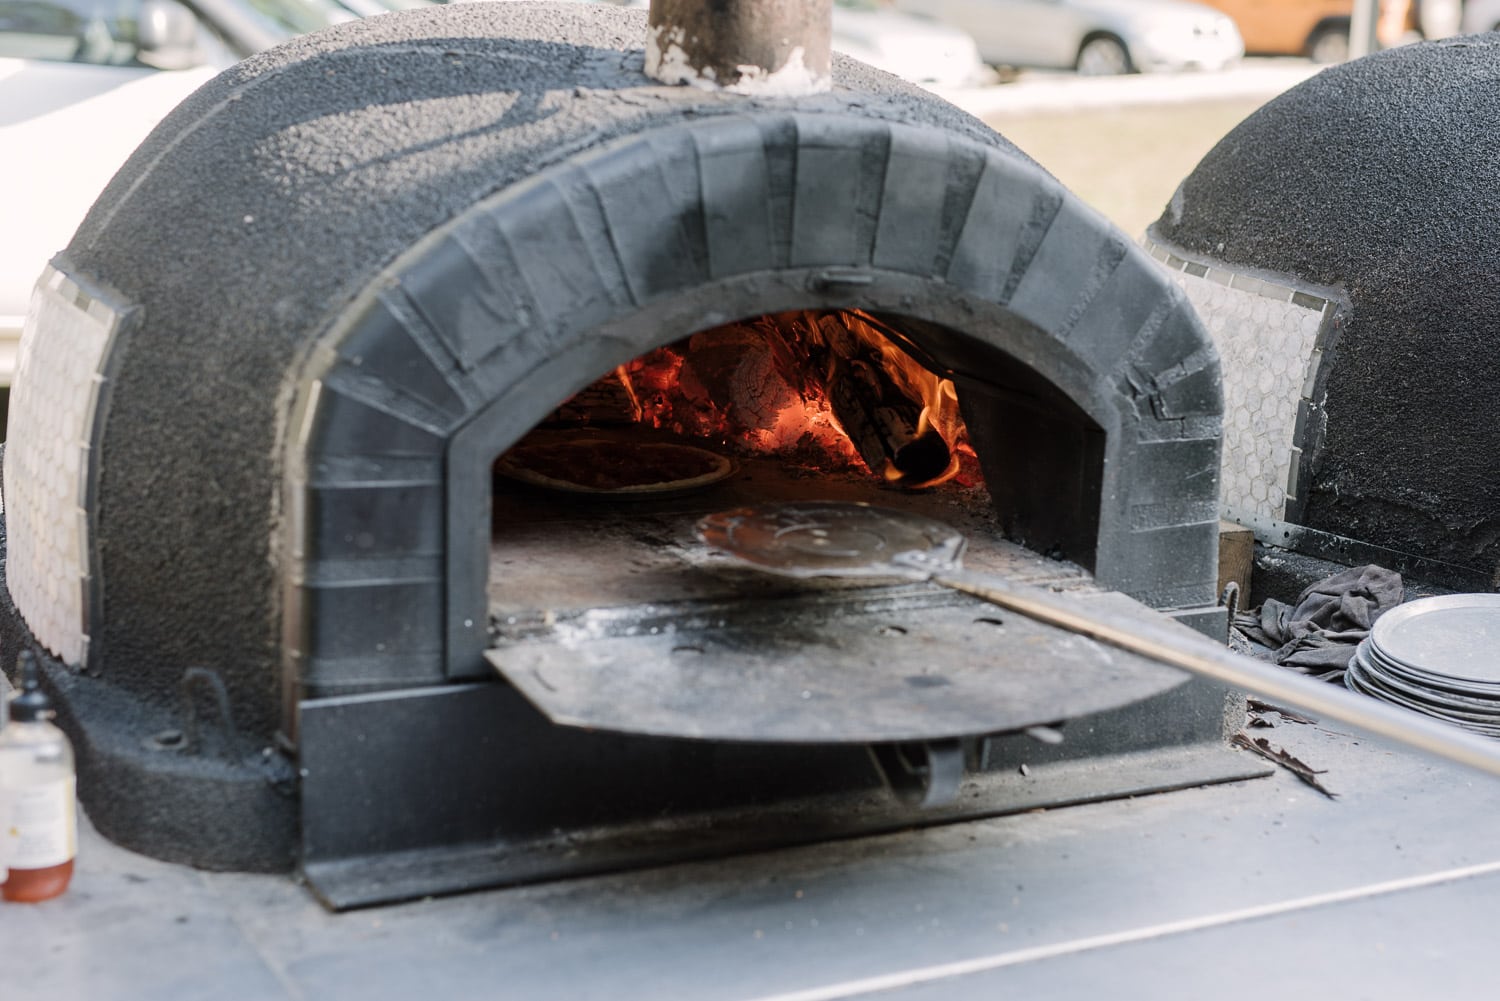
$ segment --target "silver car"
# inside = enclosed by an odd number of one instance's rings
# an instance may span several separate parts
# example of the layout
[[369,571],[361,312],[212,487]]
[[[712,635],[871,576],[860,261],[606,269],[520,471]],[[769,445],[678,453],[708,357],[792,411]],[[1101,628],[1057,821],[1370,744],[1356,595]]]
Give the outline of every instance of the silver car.
[[986,63],[1003,66],[1073,69],[1082,74],[1099,75],[1147,71],[1191,69],[1219,70],[1235,63],[1244,53],[1243,41],[1232,19],[1206,6],[1184,0],[895,0],[896,9],[946,22],[972,35]]
[[0,398],[15,372],[22,328],[34,283],[52,255],[63,248],[106,183],[158,121],[201,84],[237,60],[295,35],[355,17],[337,0],[35,0],[0,0],[0,189],[7,201],[0,211]]
[[982,61],[974,40],[961,30],[926,19],[904,15],[880,0],[835,0],[832,16],[832,48],[915,83],[932,86],[954,88],[978,85],[989,81],[993,74]]

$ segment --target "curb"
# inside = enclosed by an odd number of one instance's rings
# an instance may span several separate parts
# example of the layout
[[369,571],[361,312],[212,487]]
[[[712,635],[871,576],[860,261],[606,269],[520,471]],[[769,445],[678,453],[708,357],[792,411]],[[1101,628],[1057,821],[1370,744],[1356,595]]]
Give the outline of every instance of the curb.
[[1027,70],[1016,82],[980,88],[932,89],[935,94],[980,119],[995,115],[1184,103],[1274,96],[1318,74],[1324,67],[1301,60],[1257,60],[1223,72],[1191,72],[1131,75],[1126,77],[1081,77],[1071,74]]

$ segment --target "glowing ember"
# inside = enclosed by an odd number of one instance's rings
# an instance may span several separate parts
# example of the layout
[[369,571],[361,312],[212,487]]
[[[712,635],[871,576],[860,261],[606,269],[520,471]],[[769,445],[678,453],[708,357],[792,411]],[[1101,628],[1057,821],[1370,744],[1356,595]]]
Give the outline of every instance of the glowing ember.
[[863,311],[777,313],[705,331],[635,359],[583,391],[553,415],[563,423],[603,424],[640,422],[681,436],[709,440],[721,448],[745,455],[771,455],[790,463],[834,471],[864,468],[892,484],[915,490],[957,477],[965,486],[979,481],[977,461],[968,443],[953,383],[921,366],[893,341],[900,333]]

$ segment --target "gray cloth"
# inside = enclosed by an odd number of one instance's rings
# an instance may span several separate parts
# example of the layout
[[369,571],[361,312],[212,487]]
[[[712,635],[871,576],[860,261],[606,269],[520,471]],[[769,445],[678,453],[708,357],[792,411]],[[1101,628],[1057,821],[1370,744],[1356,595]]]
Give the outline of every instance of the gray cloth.
[[1303,673],[1330,680],[1340,680],[1359,642],[1366,637],[1378,616],[1403,601],[1403,584],[1401,575],[1373,564],[1345,570],[1306,588],[1292,605],[1269,598],[1255,611],[1236,615],[1234,626],[1251,640],[1274,651],[1269,659]]

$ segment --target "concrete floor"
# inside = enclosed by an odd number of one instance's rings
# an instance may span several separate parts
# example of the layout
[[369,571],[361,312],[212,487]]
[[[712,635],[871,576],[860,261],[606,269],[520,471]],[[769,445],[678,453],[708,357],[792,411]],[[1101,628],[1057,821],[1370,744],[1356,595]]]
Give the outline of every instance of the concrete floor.
[[693,999],[697,1001],[986,998],[1303,998],[1493,998],[1492,920],[1500,904],[1500,848],[1487,825],[1500,815],[1500,781],[1417,758],[1330,728],[1283,723],[1263,734],[1320,769],[1340,798],[1330,801],[1283,771],[1268,779],[743,857],[331,915],[287,878],[204,873],[131,855],[85,830],[74,884],[66,896],[42,905],[0,905],[0,940],[6,944],[5,1001],[166,1001],[429,998]]

